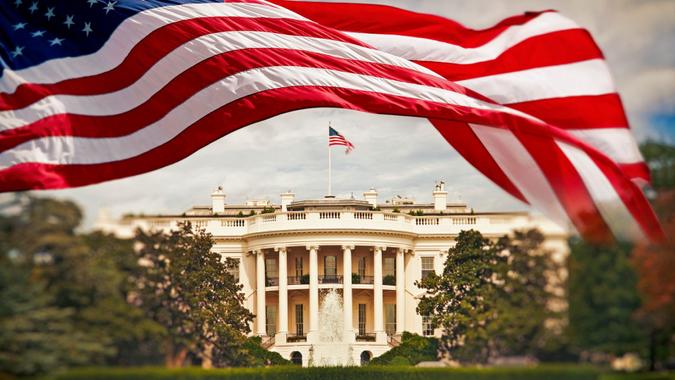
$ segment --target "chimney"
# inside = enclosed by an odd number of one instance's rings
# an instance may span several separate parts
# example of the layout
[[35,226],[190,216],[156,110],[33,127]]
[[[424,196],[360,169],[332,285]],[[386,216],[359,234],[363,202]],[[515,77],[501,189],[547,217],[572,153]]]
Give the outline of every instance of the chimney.
[[280,194],[281,198],[281,204],[282,212],[287,212],[287,206],[291,204],[294,200],[295,194],[289,190],[290,191]]
[[374,188],[370,188],[369,190],[363,193],[364,196],[366,201],[371,204],[372,208],[377,208],[377,199],[378,193]]
[[434,211],[445,211],[447,208],[447,201],[448,193],[445,189],[445,181],[441,181],[436,183],[435,189],[432,194],[433,194],[434,204]]
[[226,195],[224,194],[222,186],[220,186],[211,194],[212,204],[212,213],[215,214],[224,213],[225,199]]

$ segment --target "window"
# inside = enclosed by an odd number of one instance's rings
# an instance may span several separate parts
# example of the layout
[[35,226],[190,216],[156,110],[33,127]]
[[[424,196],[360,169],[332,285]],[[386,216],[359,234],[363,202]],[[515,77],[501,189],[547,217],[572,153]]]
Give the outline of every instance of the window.
[[360,257],[358,261],[358,273],[359,277],[363,279],[366,275],[366,257],[364,256],[365,257]]
[[423,279],[427,278],[430,274],[435,274],[434,263],[434,257],[421,257],[421,279]]
[[302,365],[302,355],[300,352],[296,351],[295,351],[291,353],[291,362],[295,365]]
[[422,319],[422,324],[423,336],[433,336],[434,334],[434,326],[432,322],[432,317],[428,316],[423,316]]
[[296,335],[299,336],[304,336],[304,321],[303,308],[303,304],[296,304],[295,307],[295,313],[296,331]]
[[391,276],[395,277],[396,267],[396,261],[394,257],[385,257],[383,261],[383,274],[386,278],[386,276]]
[[277,262],[276,258],[266,258],[265,263],[266,278],[271,279],[277,279],[278,277],[278,273]]
[[303,276],[303,261],[302,257],[296,257],[295,260],[295,276],[299,278]]
[[325,256],[324,259],[324,275],[328,278],[332,277],[334,278],[337,274],[337,269],[336,265],[337,261],[337,257],[335,256]]
[[385,304],[385,330],[387,335],[391,336],[395,335],[396,329],[396,304]]
[[237,259],[228,259],[227,264],[227,269],[228,273],[232,275],[235,279],[236,282],[239,282],[240,276],[239,278],[240,272],[240,259],[236,258]]
[[266,305],[266,332],[267,336],[275,336],[276,332],[276,320],[277,312],[276,305]]
[[366,304],[358,304],[358,335],[362,336],[366,334]]

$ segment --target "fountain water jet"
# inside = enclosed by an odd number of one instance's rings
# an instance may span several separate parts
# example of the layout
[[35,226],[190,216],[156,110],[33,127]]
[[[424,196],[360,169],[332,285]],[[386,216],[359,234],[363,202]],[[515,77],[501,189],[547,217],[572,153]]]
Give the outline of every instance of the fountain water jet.
[[343,304],[341,295],[334,289],[330,289],[324,296],[320,307],[319,320],[319,342],[313,345],[312,356],[311,361],[313,366],[347,366],[354,365],[352,357],[352,348],[351,344],[343,342],[344,336]]

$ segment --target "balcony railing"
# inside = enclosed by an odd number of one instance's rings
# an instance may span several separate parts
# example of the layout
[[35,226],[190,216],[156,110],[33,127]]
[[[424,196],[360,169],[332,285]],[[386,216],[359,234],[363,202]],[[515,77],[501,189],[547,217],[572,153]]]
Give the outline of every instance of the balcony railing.
[[374,277],[372,276],[361,276],[357,274],[353,274],[352,277],[352,284],[374,284]]
[[318,280],[319,284],[341,284],[343,283],[343,279],[341,275],[321,275],[323,276],[319,276]]
[[374,333],[366,333],[364,334],[360,334],[356,336],[356,341],[359,342],[375,342],[376,340],[376,334]]
[[307,275],[299,276],[289,276],[288,279],[288,285],[304,285],[309,284],[310,280],[308,273]]
[[289,343],[302,342],[306,342],[307,340],[307,336],[305,335],[292,334],[288,334],[287,337],[286,341]]

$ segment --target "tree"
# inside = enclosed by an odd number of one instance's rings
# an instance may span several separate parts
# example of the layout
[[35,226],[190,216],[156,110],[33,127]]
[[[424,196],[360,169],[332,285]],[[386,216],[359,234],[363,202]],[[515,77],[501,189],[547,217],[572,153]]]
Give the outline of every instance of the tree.
[[423,361],[432,361],[436,360],[438,351],[438,339],[431,337],[425,337],[407,332],[403,332],[401,339],[401,344],[393,348],[382,355],[373,359],[369,364],[374,365],[415,365]]
[[675,188],[675,146],[664,143],[649,140],[640,145],[640,150],[650,168],[652,179],[652,185],[657,189],[671,189]]
[[632,247],[628,244],[617,244],[606,246],[593,245],[573,237],[569,242],[570,247],[568,288],[569,314],[569,332],[573,345],[586,352],[597,352],[612,355],[618,355],[630,352],[640,352],[644,346],[645,337],[640,326],[633,317],[642,302],[636,290],[637,276],[629,261],[629,255]]
[[[190,351],[215,365],[224,366],[239,362],[253,316],[243,305],[244,295],[234,277],[227,269],[231,262],[224,262],[219,254],[211,251],[213,243],[212,237],[203,230],[194,232],[189,222],[168,233],[137,231],[136,241],[141,245],[138,254],[141,265],[136,281],[138,285],[137,301],[149,317],[164,327],[167,332],[165,343],[166,365],[170,367],[181,366]],[[217,357],[212,357],[211,352],[217,353]]]
[[486,362],[490,355],[488,343],[488,326],[495,316],[493,302],[496,289],[493,277],[498,264],[502,261],[494,244],[482,236],[477,230],[461,231],[454,247],[449,250],[442,275],[438,276],[433,274],[421,280],[418,285],[427,291],[418,304],[417,310],[418,314],[431,316],[433,325],[442,327],[444,331],[439,347],[442,354],[463,361]]
[[512,236],[505,236],[499,239],[496,246],[505,259],[500,264],[497,270],[496,296],[493,301],[496,317],[488,326],[492,353],[503,356],[516,355],[536,355],[550,336],[546,323],[561,324],[560,316],[553,312],[554,307],[562,301],[561,295],[555,293],[561,291],[562,283],[559,276],[561,269],[552,259],[551,253],[542,248],[544,237],[542,233],[535,229],[524,231],[515,231]]
[[660,244],[641,242],[636,245],[633,251],[632,262],[638,275],[638,281],[637,286],[642,299],[642,304],[637,313],[637,317],[649,331],[649,355],[650,369],[655,370],[675,355],[675,290],[675,237],[675,190],[664,191],[658,195],[654,203],[654,208],[660,214],[663,228],[668,239]]

